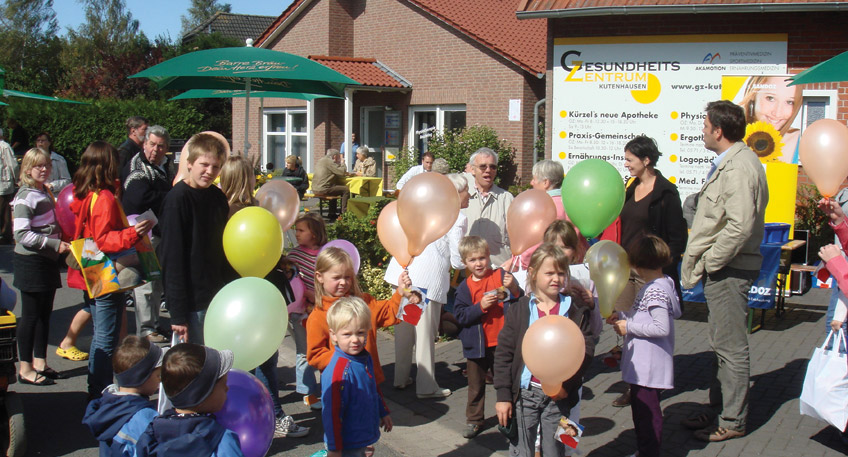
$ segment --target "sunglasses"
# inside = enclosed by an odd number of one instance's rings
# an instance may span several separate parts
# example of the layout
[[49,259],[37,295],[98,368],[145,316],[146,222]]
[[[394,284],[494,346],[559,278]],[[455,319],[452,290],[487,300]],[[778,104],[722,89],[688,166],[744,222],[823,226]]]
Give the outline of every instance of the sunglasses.
[[482,165],[476,165],[477,168],[481,170],[485,170],[488,169],[492,170],[496,170],[497,166],[498,165],[490,164],[484,164]]

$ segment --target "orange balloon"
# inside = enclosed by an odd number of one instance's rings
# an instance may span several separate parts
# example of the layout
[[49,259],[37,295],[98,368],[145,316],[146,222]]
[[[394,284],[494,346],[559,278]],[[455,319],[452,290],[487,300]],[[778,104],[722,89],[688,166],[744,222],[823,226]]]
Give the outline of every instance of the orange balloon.
[[412,257],[409,253],[408,246],[408,241],[400,223],[397,212],[398,202],[394,201],[386,205],[380,213],[377,222],[377,232],[379,240],[384,247],[399,263],[403,267],[409,266]]
[[517,196],[509,206],[506,219],[511,251],[513,255],[519,255],[531,247],[543,241],[544,233],[550,224],[555,221],[557,216],[556,207],[551,196],[544,191],[535,189],[528,189]]
[[397,214],[404,233],[408,240],[408,251],[411,256],[416,256],[422,253],[426,246],[444,236],[451,228],[456,221],[460,210],[460,199],[455,187],[447,177],[438,173],[426,172],[412,178],[404,185],[403,190],[397,201]]
[[542,383],[542,389],[544,393],[550,397],[554,397],[560,393],[563,390],[562,383],[554,383],[552,384]]
[[268,210],[275,215],[283,230],[287,230],[291,227],[298,215],[300,208],[300,199],[296,189],[291,184],[284,180],[280,179],[274,179],[261,186],[255,196],[260,206]]
[[806,128],[801,136],[799,147],[800,162],[806,173],[815,184],[822,195],[827,198],[832,197],[838,192],[840,186],[848,176],[848,127],[841,122],[830,119],[819,119]]
[[[179,166],[178,171],[172,183],[174,185],[188,177],[188,171],[187,167],[188,161],[188,141],[183,147],[180,154]],[[231,149],[225,137],[219,133],[214,131],[204,131],[199,133],[209,134],[216,137],[216,138],[223,143],[227,157],[231,154]]]
[[[567,317],[556,315],[550,315],[539,319],[531,325],[526,332],[522,342],[522,355],[524,362],[532,374],[543,383],[550,386],[564,382],[576,374],[585,359],[585,342],[584,337],[578,326]],[[557,354],[556,358],[550,355]]]

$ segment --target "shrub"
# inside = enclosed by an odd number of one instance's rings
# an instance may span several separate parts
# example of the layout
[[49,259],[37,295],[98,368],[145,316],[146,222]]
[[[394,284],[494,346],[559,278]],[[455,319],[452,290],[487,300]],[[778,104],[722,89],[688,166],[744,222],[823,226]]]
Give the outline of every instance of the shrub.
[[482,125],[475,125],[461,129],[450,130],[443,133],[434,133],[428,144],[429,151],[436,157],[444,158],[448,163],[452,172],[460,172],[464,171],[471,154],[481,147],[487,147],[495,151],[498,155],[498,174],[494,182],[505,189],[513,180],[517,169],[514,163],[515,148],[503,139],[499,139],[497,133],[492,128]]
[[[506,140],[498,139],[497,133],[491,127],[480,125],[475,125],[466,128],[450,130],[443,133],[434,132],[429,140],[428,149],[437,158],[443,158],[448,162],[451,172],[463,172],[472,153],[482,147],[487,147],[495,151],[498,155],[498,174],[494,182],[502,187],[507,187],[514,179],[517,169],[514,162],[515,150]],[[418,164],[418,152],[413,148],[404,147],[399,153],[393,165],[397,180],[410,168]]]
[[204,117],[194,108],[178,102],[139,99],[133,100],[104,100],[93,101],[91,105],[83,105],[37,101],[14,101],[10,116],[15,117],[32,136],[44,131],[49,132],[53,138],[55,150],[64,155],[74,169],[79,162],[79,158],[87,145],[93,141],[104,140],[118,147],[126,138],[125,120],[129,117],[137,114],[148,118],[152,124],[162,125],[168,130],[172,138],[189,138],[192,134],[208,129]]
[[829,219],[817,206],[818,201],[823,197],[814,186],[807,185],[803,185],[799,187],[796,206],[795,217],[795,229],[804,230],[809,230],[808,249],[810,253],[817,253],[822,246],[833,243],[834,237],[834,232],[828,223]]

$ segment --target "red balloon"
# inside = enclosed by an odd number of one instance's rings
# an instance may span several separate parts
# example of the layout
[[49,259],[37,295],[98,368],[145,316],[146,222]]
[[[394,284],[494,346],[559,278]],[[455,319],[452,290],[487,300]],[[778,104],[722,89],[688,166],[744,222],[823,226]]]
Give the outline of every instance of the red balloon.
[[73,197],[74,185],[67,185],[57,196],[55,210],[57,221],[63,233],[63,239],[69,240],[75,235],[75,214],[71,211],[70,206],[73,201]]

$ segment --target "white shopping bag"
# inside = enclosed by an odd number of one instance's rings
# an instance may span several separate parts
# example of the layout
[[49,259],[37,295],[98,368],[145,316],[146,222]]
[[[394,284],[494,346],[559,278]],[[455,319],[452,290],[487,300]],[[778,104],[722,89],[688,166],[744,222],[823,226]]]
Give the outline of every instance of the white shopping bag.
[[808,366],[800,399],[800,413],[810,416],[833,425],[841,431],[845,430],[848,423],[848,356],[842,351],[845,347],[845,333],[840,329],[834,341],[831,349],[825,349],[834,336],[834,331],[829,333],[823,345],[815,349]]

